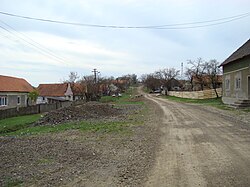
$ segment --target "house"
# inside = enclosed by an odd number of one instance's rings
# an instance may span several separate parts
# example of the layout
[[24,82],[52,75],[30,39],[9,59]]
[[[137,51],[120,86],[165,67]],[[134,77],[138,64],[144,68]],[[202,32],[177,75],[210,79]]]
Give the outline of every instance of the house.
[[172,79],[168,80],[165,86],[166,88],[167,86],[167,90],[170,91],[177,91],[181,90],[182,86],[181,82],[178,80],[174,78],[170,78]]
[[[197,77],[193,76],[193,80],[192,85],[193,83],[193,89],[191,90],[195,91],[199,91],[202,90],[202,87],[203,86],[203,90],[209,89],[213,89],[213,87],[214,89],[213,84],[211,80],[211,77],[209,75],[205,74],[199,79]],[[218,76],[214,77],[214,81],[216,85],[214,86],[217,88],[221,88],[222,86],[222,75],[216,75]],[[200,85],[202,84],[202,86]]]
[[39,85],[37,89],[39,95],[37,99],[37,104],[46,103],[51,103],[67,101],[73,101],[73,93],[71,88],[70,83],[64,83],[60,84],[39,84]]
[[28,106],[30,102],[28,96],[29,92],[31,92],[34,90],[33,88],[25,79],[7,76],[0,75],[0,109],[10,108],[19,107],[24,107]]
[[71,87],[73,94],[73,98],[74,102],[76,100],[84,100],[85,98],[85,96],[87,92],[87,86],[82,83],[72,83],[71,84],[70,83]]
[[235,105],[241,104],[250,106],[249,99],[250,101],[250,39],[245,43],[230,56],[219,66],[223,66],[223,94],[222,98],[223,102],[227,104]]

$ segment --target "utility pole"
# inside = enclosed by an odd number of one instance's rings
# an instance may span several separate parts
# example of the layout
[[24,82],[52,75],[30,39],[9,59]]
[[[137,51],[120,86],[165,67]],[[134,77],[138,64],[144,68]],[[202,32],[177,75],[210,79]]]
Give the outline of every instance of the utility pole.
[[97,83],[97,74],[101,72],[98,72],[96,68],[95,69],[94,68],[92,72],[94,73],[94,82]]
[[181,78],[183,81],[183,61],[181,64]]

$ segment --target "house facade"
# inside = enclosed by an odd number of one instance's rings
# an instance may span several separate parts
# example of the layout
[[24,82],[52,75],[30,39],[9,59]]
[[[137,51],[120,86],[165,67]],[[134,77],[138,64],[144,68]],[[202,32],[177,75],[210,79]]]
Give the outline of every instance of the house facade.
[[51,103],[67,101],[73,101],[73,93],[71,87],[69,83],[64,83],[60,84],[40,84],[37,89],[39,95],[37,99],[37,104]]
[[31,92],[35,90],[33,88],[25,79],[7,76],[0,75],[0,110],[2,109],[20,107],[24,107],[28,106],[31,102],[28,97],[29,92]]
[[238,49],[221,64],[223,68],[223,94],[222,99],[224,103],[233,105],[242,102],[248,103],[248,100],[250,100],[250,39]]
[[74,102],[76,100],[84,100],[86,99],[85,97],[87,96],[85,96],[87,92],[87,86],[85,84],[81,83],[72,83],[70,84],[73,94],[73,98]]
[[[203,87],[203,90],[212,89],[215,87],[216,88],[222,88],[222,75],[218,75],[214,77],[214,81],[216,85],[213,85],[212,81],[210,76],[206,74],[204,74],[199,80],[197,77],[193,76],[193,83],[192,81],[193,86],[192,91],[201,91]],[[201,85],[202,83],[202,87]]]

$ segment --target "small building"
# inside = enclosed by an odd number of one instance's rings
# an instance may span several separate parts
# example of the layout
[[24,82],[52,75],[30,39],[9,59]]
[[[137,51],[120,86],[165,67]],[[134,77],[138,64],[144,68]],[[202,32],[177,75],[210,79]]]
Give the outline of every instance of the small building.
[[86,97],[87,89],[86,85],[82,83],[71,83],[71,87],[73,94],[73,99],[74,101],[79,100],[83,100],[87,99],[84,97]]
[[[215,87],[216,88],[222,88],[222,75],[218,75],[214,77],[214,81],[216,85],[213,85],[212,81],[210,76],[206,74],[204,74],[199,80],[197,77],[193,76],[193,80],[192,85],[193,83],[193,87],[192,91],[201,91],[203,88],[203,90],[212,89]],[[202,83],[202,87],[201,85]]]
[[165,85],[165,87],[166,87],[168,91],[177,91],[181,90],[182,86],[183,86],[180,81],[174,78],[171,78],[170,81],[169,79]]
[[17,107],[24,107],[28,106],[30,102],[29,101],[28,95],[30,91],[31,92],[35,90],[33,88],[25,79],[13,77],[8,76],[0,75],[0,109],[12,108]]
[[39,84],[39,85],[37,89],[39,95],[37,99],[37,104],[47,103],[51,103],[67,101],[73,101],[73,93],[71,87],[69,83],[64,83],[60,84]]
[[238,49],[221,64],[223,68],[223,94],[222,99],[225,104],[237,105],[240,104],[247,105],[248,102],[249,104],[250,96],[250,39]]

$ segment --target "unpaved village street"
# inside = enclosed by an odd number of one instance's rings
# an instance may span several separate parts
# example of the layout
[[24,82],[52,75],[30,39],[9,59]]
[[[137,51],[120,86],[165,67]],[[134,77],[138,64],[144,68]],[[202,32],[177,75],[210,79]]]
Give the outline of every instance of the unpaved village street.
[[[128,98],[130,102],[122,105],[114,105],[95,102],[91,102],[54,111],[46,114],[38,121],[26,129],[31,130],[35,128],[42,129],[67,127],[67,129],[54,132],[47,131],[36,134],[30,134],[23,130],[24,134],[14,135],[0,135],[0,186],[18,186],[46,187],[50,186],[81,187],[122,187],[127,186],[138,187],[183,187],[210,186],[214,187],[227,186],[246,187],[250,186],[250,118],[249,113],[238,110],[223,110],[203,105],[174,102],[157,96],[153,94],[145,94],[140,92]],[[70,120],[74,124],[65,125]]]
[[161,131],[159,152],[156,155],[156,161],[152,171],[148,174],[149,178],[145,186],[188,186],[192,187],[199,186],[238,186],[245,187],[250,186],[250,123],[246,121],[239,120],[232,113],[228,113],[219,109],[207,108],[203,106],[173,102],[147,94],[145,97],[155,103],[161,110],[158,115],[161,120],[159,127]]

